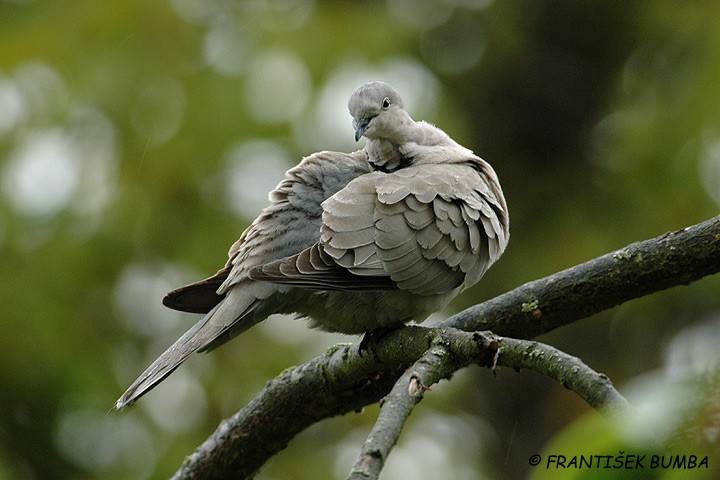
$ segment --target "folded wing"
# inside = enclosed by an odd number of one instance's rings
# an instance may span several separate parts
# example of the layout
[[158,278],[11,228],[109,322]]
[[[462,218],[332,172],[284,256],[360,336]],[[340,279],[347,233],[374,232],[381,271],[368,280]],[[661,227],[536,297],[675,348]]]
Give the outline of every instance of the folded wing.
[[253,279],[317,289],[338,290],[371,290],[397,288],[421,295],[443,294],[460,287],[466,288],[476,283],[506,247],[508,238],[506,209],[502,195],[487,178],[481,159],[451,164],[430,164],[402,169],[390,174],[375,172],[358,177],[323,203],[321,236],[319,241],[302,252],[253,269],[250,274]]

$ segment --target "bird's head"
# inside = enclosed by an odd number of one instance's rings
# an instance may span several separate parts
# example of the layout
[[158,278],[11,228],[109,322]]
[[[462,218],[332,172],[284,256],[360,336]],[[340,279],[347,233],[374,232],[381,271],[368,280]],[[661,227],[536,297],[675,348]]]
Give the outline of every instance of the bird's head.
[[355,131],[355,140],[357,141],[363,136],[371,140],[380,139],[389,141],[393,144],[398,138],[402,127],[413,121],[405,110],[403,101],[395,89],[390,85],[381,81],[373,81],[362,85],[355,89],[348,102],[348,108],[353,119],[353,127]]

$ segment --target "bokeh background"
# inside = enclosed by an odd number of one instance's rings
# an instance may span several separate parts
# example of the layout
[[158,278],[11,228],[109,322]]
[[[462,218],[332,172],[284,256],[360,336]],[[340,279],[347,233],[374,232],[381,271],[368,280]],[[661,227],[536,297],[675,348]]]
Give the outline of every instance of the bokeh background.
[[[166,310],[159,302],[166,291],[212,273],[224,264],[229,246],[267,202],[267,193],[301,157],[322,149],[355,150],[346,100],[355,86],[369,79],[386,79],[402,93],[413,117],[433,122],[494,165],[503,184],[511,214],[511,243],[505,255],[478,286],[453,302],[443,316],[530,281],[613,250],[718,215],[720,200],[720,1],[391,0],[376,2],[182,0],[106,2],[87,0],[0,0],[0,439],[0,478],[59,479],[161,479],[171,475],[188,453],[284,368],[304,362],[337,342],[359,340],[308,330],[303,322],[274,317],[212,354],[193,357],[161,386],[124,413],[106,413],[134,377],[198,317]],[[579,357],[611,378],[642,410],[635,419],[613,427],[560,385],[531,372],[471,368],[434,387],[412,417],[385,471],[385,479],[507,479],[578,474],[529,467],[529,455],[568,452],[575,448],[585,454],[659,452],[685,431],[716,443],[720,397],[716,376],[720,338],[720,278],[714,277],[629,303],[544,336],[540,339]],[[260,472],[259,479],[344,478],[376,415],[376,406],[323,422],[300,435]]]

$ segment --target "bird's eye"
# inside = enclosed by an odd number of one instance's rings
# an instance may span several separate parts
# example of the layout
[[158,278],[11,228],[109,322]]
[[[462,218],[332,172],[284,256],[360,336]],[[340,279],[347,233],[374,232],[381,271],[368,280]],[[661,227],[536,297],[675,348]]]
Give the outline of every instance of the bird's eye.
[[387,109],[390,105],[390,101],[388,97],[383,98],[382,107],[384,109]]

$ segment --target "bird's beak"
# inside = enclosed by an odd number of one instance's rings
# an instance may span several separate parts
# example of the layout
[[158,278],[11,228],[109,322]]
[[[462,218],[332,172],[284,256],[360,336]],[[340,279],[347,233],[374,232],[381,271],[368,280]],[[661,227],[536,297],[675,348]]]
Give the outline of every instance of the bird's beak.
[[360,120],[355,122],[355,137],[356,143],[361,138],[367,129],[370,121],[369,119],[362,119]]

